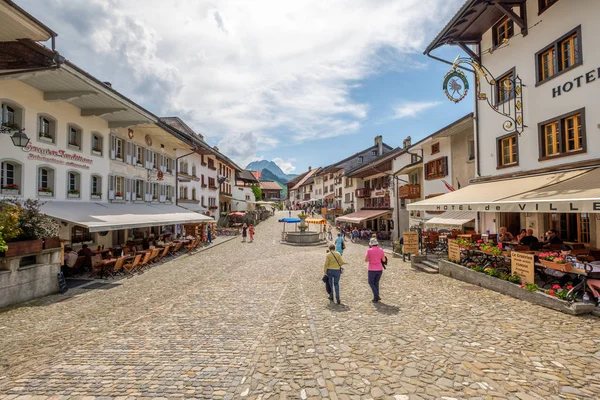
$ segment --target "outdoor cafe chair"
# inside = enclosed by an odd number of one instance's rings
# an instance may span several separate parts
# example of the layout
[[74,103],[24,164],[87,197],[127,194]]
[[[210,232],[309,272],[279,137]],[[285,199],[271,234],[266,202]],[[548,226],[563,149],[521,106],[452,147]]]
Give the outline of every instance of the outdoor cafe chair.
[[176,243],[175,246],[172,247],[171,252],[172,255],[176,255],[176,254],[181,248],[183,244],[184,243],[180,241]]
[[123,270],[127,273],[131,275],[136,271],[140,263],[141,257],[142,259],[142,254],[137,254],[139,255],[136,255],[132,262],[123,264]]
[[117,260],[114,265],[111,272],[109,269],[109,272],[111,275],[113,277],[122,272],[123,267],[125,260],[129,257],[125,256],[120,256]]
[[139,264],[137,269],[134,271],[137,272],[141,271],[147,267],[150,261],[152,254],[151,250],[150,252],[149,250],[148,252],[144,254],[144,256],[142,260]]
[[166,256],[169,251],[169,245],[165,246],[161,253],[159,250],[159,255],[156,257],[155,262],[159,262]]
[[197,241],[198,240],[194,239],[186,247],[187,252],[190,253],[194,250],[196,245]]
[[149,262],[153,264],[156,260],[156,258],[158,255],[160,250],[156,248],[153,248],[151,252],[151,256]]

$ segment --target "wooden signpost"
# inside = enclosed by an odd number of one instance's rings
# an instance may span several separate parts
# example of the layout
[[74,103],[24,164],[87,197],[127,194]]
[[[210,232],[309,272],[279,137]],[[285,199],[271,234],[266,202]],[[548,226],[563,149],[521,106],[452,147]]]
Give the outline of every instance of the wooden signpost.
[[524,284],[530,283],[534,283],[534,255],[530,254],[512,251],[511,254],[511,270],[512,274],[517,275],[521,278],[521,282]]
[[409,231],[411,232],[403,232],[403,261],[405,255],[408,254],[410,259],[411,255],[419,255],[419,236],[418,232]]
[[461,259],[460,248],[458,244],[453,240],[448,241],[448,256],[449,260],[453,262],[460,263]]

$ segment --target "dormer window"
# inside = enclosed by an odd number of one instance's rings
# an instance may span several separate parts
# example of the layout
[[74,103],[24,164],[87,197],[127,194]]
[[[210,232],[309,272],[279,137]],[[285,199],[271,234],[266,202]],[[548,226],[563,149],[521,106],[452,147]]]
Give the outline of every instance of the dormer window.
[[358,164],[363,164],[363,156],[359,156],[358,159]]

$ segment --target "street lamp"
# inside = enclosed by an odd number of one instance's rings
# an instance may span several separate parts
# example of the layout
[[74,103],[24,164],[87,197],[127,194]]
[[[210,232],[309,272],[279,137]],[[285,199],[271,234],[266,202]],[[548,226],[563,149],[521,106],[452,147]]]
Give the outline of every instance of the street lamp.
[[12,127],[7,126],[3,124],[0,128],[0,133],[5,134],[9,134],[14,133],[11,137],[12,143],[13,141],[14,146],[19,147],[26,147],[30,140],[24,132],[24,129],[16,130]]

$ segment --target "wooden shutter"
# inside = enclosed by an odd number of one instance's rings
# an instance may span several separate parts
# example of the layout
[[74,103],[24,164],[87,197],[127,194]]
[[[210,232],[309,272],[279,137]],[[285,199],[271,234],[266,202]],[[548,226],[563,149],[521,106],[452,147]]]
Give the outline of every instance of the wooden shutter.
[[108,195],[108,199],[110,200],[114,200],[115,196],[115,176],[113,175],[109,175],[108,186],[109,190]]
[[448,157],[443,157],[442,162],[442,174],[444,177],[448,175]]
[[128,178],[126,178],[125,183],[125,198],[127,201],[131,201],[132,199],[132,195],[131,197],[132,191],[132,179]]
[[110,158],[114,160],[116,157],[116,150],[115,152],[116,146],[116,138],[112,133],[110,136]]
[[425,163],[424,167],[424,171],[425,179],[428,180],[429,180],[429,163]]
[[125,148],[124,150],[125,154],[124,161],[129,164],[133,163],[132,162],[132,143],[130,142],[125,142]]

